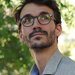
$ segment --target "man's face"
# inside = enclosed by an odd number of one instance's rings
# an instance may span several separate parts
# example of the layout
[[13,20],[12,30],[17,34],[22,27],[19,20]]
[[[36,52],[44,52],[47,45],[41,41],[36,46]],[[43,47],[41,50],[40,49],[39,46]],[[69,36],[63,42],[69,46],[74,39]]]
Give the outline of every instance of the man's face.
[[[58,35],[59,37],[59,32],[60,30],[57,24],[57,27],[54,22],[54,18],[53,20],[54,16],[51,16],[50,21],[49,23],[43,25],[40,23],[39,22],[37,18],[34,19],[34,21],[33,25],[27,27],[23,25],[23,22],[21,25],[21,29],[20,36],[21,40],[27,44],[30,48],[35,49],[43,49],[49,47],[53,45],[57,39]],[[41,6],[31,3],[29,4],[28,4],[25,6],[24,7],[21,12],[20,17],[21,18],[26,15],[35,16],[37,16],[44,12],[51,13],[53,14],[53,10],[46,6]],[[26,25],[32,23],[33,20],[28,19],[27,22],[28,23],[24,25]],[[30,22],[31,23],[28,22],[29,20]],[[43,21],[42,23],[44,23]]]

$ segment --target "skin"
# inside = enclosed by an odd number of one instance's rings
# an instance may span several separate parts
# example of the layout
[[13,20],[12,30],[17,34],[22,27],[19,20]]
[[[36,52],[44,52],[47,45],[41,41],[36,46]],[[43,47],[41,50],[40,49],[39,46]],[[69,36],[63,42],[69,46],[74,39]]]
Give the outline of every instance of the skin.
[[[54,53],[58,47],[57,46],[58,41],[57,43],[57,37],[59,37],[59,34],[60,36],[62,30],[61,25],[62,24],[57,24],[56,26],[53,20],[51,20],[49,24],[45,25],[42,25],[38,23],[37,19],[35,19],[34,25],[29,27],[23,27],[25,26],[21,25],[21,30],[19,34],[21,40],[27,44],[29,48],[31,54],[39,70],[40,75],[41,75],[48,60]],[[32,14],[30,15],[36,16],[40,14],[40,12],[44,11],[49,13],[53,13],[53,10],[48,7],[43,5],[41,6],[37,5],[33,3],[29,3],[31,4],[27,4],[26,7],[25,5],[21,12],[20,17],[22,18],[24,15],[28,14]],[[45,35],[39,32],[40,33],[38,33],[30,39],[29,38],[29,34],[36,28],[40,28],[48,33],[48,36]],[[31,46],[35,44],[39,45],[39,46],[43,44],[43,43],[46,44],[48,43],[48,41],[52,44],[48,47],[40,49],[41,48],[37,49],[33,49]],[[36,39],[37,38],[39,39]]]

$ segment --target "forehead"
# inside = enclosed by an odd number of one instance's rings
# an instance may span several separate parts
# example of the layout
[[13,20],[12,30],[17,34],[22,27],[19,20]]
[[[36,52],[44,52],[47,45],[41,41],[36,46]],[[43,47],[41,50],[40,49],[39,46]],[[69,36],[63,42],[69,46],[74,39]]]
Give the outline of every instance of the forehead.
[[34,16],[38,15],[42,12],[54,13],[52,12],[54,11],[47,6],[43,5],[38,6],[40,5],[38,5],[33,3],[28,3],[30,4],[25,5],[22,10],[20,16],[21,19],[24,15],[29,14],[33,15]]

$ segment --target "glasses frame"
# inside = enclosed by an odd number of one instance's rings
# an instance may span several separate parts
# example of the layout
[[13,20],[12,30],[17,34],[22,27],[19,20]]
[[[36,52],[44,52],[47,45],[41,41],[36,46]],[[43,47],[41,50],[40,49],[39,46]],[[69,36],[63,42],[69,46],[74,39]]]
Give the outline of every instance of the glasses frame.
[[25,16],[26,18],[26,15],[23,16],[20,20],[20,24],[24,26],[25,27],[29,27],[34,25],[35,19],[36,18],[38,20],[39,24],[44,25],[45,25],[49,24],[52,19],[54,19],[54,17],[53,13],[47,13],[46,11],[46,14],[48,14],[50,18],[49,22],[45,24],[40,23],[39,19],[37,18],[41,15],[36,16],[32,16],[31,14],[31,16],[33,20],[33,23],[31,25],[27,26],[26,26],[23,24],[21,24],[21,20],[22,21]]

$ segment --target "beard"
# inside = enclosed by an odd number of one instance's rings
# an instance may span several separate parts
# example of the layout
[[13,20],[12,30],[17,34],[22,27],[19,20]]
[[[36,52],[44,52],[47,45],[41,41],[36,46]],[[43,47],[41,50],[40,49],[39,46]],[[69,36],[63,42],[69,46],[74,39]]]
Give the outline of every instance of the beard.
[[[46,48],[50,47],[54,44],[55,40],[55,30],[51,31],[50,31],[49,35],[46,31],[40,30],[38,28],[38,30],[31,33],[29,38],[26,37],[26,35],[23,41],[30,47],[28,48],[32,48],[31,49],[36,51],[39,52]],[[40,32],[43,33],[46,40],[41,41],[41,40],[43,37],[42,38],[38,37],[35,39],[41,43],[31,41],[31,40],[34,35],[31,34],[38,33],[36,32]]]
[[[37,43],[33,43],[31,46],[32,49],[38,51],[41,49],[44,49],[50,47],[54,44],[55,40],[55,31],[54,30],[50,32],[49,36],[46,36],[46,41],[45,42]],[[40,38],[38,38],[38,41],[40,41]]]

